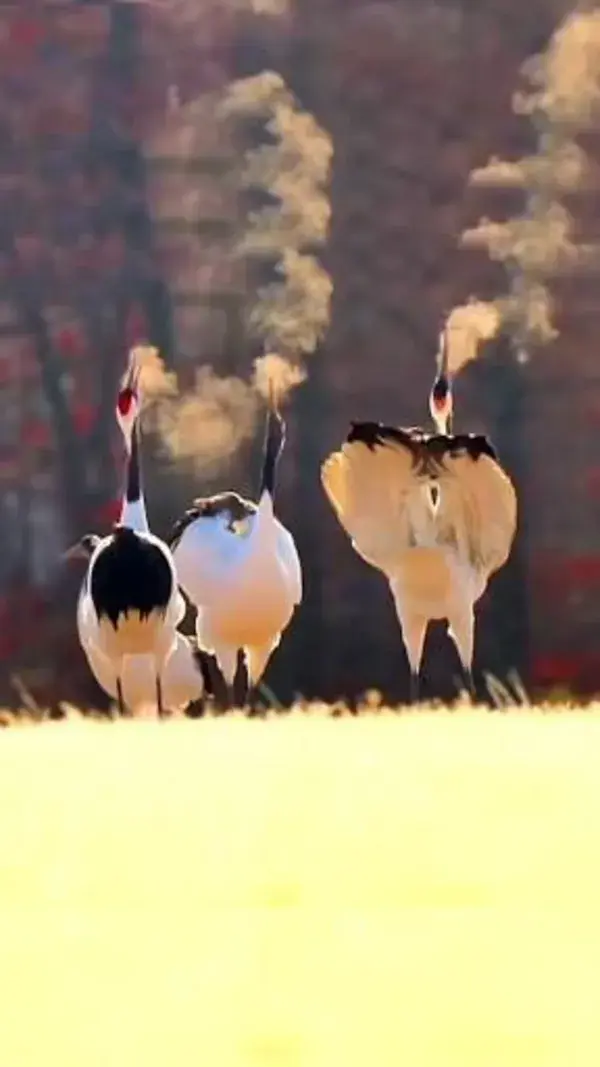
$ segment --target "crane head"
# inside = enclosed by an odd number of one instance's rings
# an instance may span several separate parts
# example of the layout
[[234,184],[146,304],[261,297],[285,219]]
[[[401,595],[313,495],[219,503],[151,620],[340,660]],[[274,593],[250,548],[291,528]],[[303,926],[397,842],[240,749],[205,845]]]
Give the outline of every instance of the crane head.
[[440,340],[437,358],[437,374],[431,390],[429,402],[430,412],[438,433],[446,435],[451,433],[451,423],[453,411],[453,403],[451,377],[448,363],[447,330],[445,326],[440,335]]
[[140,399],[139,386],[140,370],[132,353],[129,360],[128,368],[124,377],[117,397],[116,410],[116,418],[124,438],[127,451],[131,453],[131,447],[133,432],[140,410]]
[[451,385],[449,379],[446,375],[442,374],[435,379],[430,395],[430,412],[438,433],[446,435],[451,432],[451,421],[453,409],[453,402]]

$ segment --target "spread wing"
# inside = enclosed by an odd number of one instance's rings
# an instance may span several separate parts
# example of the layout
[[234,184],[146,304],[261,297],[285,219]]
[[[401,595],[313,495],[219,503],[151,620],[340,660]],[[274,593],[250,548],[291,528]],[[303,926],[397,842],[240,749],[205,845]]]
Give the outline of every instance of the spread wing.
[[388,573],[394,569],[395,562],[411,541],[411,528],[407,504],[418,485],[414,470],[414,456],[418,431],[403,431],[364,423],[354,425],[341,449],[328,457],[320,468],[322,485],[340,523],[350,538],[356,551],[370,564]]
[[437,517],[441,540],[454,540],[457,552],[485,574],[486,579],[507,561],[515,535],[517,522],[517,499],[513,484],[498,462],[487,452],[478,455],[462,450],[450,451],[442,458],[439,472],[440,500]]

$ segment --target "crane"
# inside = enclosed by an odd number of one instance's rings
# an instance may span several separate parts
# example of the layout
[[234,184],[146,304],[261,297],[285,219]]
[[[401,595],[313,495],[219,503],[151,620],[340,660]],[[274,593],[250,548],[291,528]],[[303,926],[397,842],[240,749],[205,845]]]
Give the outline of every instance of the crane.
[[327,457],[321,468],[321,484],[336,515],[358,554],[387,577],[401,629],[410,669],[410,701],[418,700],[420,667],[427,628],[430,620],[447,620],[449,634],[456,647],[469,691],[473,694],[472,668],[476,604],[483,594],[493,573],[502,568],[510,553],[517,525],[517,500],[514,486],[502,467],[488,437],[480,434],[452,433],[453,398],[445,335],[441,335],[436,378],[430,392],[429,405],[435,429],[431,434],[418,427],[399,428],[372,422],[353,422],[342,448]]

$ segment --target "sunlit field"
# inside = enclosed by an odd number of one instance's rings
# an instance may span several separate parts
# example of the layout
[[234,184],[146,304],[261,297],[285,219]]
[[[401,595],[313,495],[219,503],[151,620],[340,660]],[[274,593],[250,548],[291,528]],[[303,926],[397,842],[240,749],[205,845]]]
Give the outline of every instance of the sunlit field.
[[600,1061],[600,714],[589,712],[555,714],[518,710],[511,714],[475,710],[456,713],[377,714],[337,719],[316,713],[257,719],[235,717],[112,724],[81,720],[4,730],[0,735],[0,1061],[8,1067],[343,1067],[588,1067]]

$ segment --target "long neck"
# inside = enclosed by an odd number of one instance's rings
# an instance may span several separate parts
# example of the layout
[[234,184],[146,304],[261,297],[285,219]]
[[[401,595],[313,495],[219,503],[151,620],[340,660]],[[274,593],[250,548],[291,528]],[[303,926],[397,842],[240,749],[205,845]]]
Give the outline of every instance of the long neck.
[[434,420],[436,425],[437,432],[442,435],[449,436],[453,434],[453,423],[452,412],[445,413],[447,414],[436,415]]
[[126,489],[122,504],[120,523],[132,529],[146,533],[149,529],[142,486],[142,466],[138,425],[137,420],[132,431],[131,448],[127,465]]
[[283,447],[284,439],[284,424],[279,414],[269,409],[267,417],[263,462],[260,487],[260,498],[266,491],[273,499],[275,490],[277,463]]

